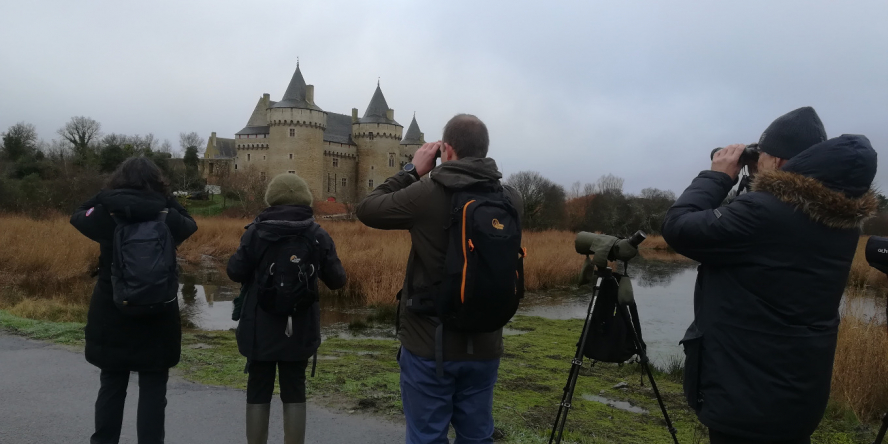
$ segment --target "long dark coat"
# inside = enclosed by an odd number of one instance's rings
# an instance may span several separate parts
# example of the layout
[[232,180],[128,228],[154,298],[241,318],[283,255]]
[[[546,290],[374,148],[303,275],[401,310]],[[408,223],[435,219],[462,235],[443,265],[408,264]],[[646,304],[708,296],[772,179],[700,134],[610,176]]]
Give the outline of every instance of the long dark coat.
[[114,304],[110,268],[112,258],[113,236],[116,225],[110,213],[132,221],[142,221],[156,218],[158,213],[165,208],[170,208],[166,221],[177,244],[181,243],[197,230],[196,223],[174,198],[164,196],[158,193],[126,189],[102,191],[79,207],[71,217],[71,224],[83,234],[100,244],[100,265],[98,279],[91,299],[85,332],[86,340],[85,354],[87,361],[104,370],[159,371],[173,367],[179,362],[181,349],[181,328],[178,308],[156,316],[139,318],[123,315]]
[[248,285],[237,330],[238,349],[242,355],[253,361],[305,361],[314,354],[321,343],[319,306],[317,302],[310,308],[293,316],[293,333],[291,337],[286,337],[287,317],[268,313],[258,307],[256,282],[257,266],[269,245],[284,236],[294,235],[306,230],[314,234],[319,261],[319,277],[331,290],[342,288],[346,282],[345,271],[336,253],[335,245],[328,233],[315,222],[311,207],[299,205],[281,205],[267,208],[247,227],[237,251],[228,262],[227,273],[231,280]]
[[695,319],[682,341],[686,355],[684,388],[686,396],[703,424],[720,432],[755,440],[780,441],[810,436],[821,420],[828,401],[839,320],[839,307],[859,239],[861,222],[876,211],[877,202],[869,189],[876,170],[876,154],[865,137],[844,135],[813,146],[787,162],[781,170],[759,173],[751,192],[737,198],[728,205],[720,206],[734,183],[727,174],[707,170],[699,175],[670,209],[663,224],[663,237],[677,252],[700,262],[694,300]]

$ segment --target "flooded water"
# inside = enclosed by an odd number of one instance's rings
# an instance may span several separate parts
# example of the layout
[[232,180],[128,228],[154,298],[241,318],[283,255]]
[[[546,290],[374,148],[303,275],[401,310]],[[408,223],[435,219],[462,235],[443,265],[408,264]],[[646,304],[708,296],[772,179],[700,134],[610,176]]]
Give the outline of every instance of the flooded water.
[[[648,347],[648,354],[654,363],[662,365],[672,356],[683,356],[679,341],[693,318],[693,296],[697,263],[682,260],[668,261],[645,260],[640,258],[630,262],[629,273],[633,280],[633,286],[641,323],[643,338]],[[239,287],[227,279],[223,270],[208,266],[185,271],[181,279],[180,305],[184,318],[196,328],[208,330],[226,330],[236,328],[237,322],[231,320],[232,300],[239,295]],[[587,289],[565,289],[527,294],[518,313],[552,319],[585,319],[591,295]],[[343,327],[350,322],[364,319],[374,311],[355,302],[340,301],[330,297],[321,297],[321,322],[324,327]],[[842,303],[853,304],[847,309],[858,317],[873,317],[885,321],[885,298],[858,297]],[[392,333],[387,331],[370,333],[381,338]],[[505,334],[519,334],[524,333],[506,328]],[[350,337],[348,332],[336,334],[343,337]]]

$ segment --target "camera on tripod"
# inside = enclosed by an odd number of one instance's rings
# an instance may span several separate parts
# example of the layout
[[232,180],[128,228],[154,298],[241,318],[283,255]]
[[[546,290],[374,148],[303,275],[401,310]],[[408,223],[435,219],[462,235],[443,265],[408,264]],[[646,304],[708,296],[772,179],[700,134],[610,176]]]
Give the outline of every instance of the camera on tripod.
[[[574,358],[570,361],[571,367],[560,406],[553,427],[549,443],[560,444],[583,359],[588,358],[594,362],[625,363],[635,356],[648,378],[674,442],[678,444],[676,433],[654,380],[646,353],[646,346],[643,341],[638,313],[628,272],[628,262],[638,255],[638,247],[646,238],[645,232],[639,231],[627,239],[596,233],[582,232],[577,235],[575,242],[576,252],[587,256],[583,269],[581,284],[590,282],[593,287],[586,318]],[[623,273],[615,272],[608,264],[610,260],[624,262]]]

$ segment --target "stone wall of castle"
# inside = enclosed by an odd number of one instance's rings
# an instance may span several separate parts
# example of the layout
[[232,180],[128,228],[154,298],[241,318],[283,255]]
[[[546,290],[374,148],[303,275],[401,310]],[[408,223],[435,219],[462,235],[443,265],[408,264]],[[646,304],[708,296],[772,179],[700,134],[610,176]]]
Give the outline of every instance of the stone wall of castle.
[[325,186],[323,194],[316,196],[316,200],[326,200],[333,197],[337,202],[352,203],[356,202],[355,189],[357,182],[357,151],[356,146],[330,142],[324,142],[324,168]]
[[377,123],[363,124],[353,124],[353,138],[357,144],[358,162],[357,182],[355,190],[357,200],[363,199],[371,191],[389,177],[397,173],[401,167],[400,161],[401,153],[400,141],[402,137],[402,127],[394,125]]

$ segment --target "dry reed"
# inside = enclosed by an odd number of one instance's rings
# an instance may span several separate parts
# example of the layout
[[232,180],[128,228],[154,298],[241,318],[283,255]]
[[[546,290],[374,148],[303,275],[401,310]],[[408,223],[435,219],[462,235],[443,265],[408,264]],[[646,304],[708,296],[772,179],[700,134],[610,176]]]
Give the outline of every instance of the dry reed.
[[[888,372],[888,338],[885,321],[855,311],[852,304],[846,303],[842,313],[842,320],[840,326],[832,382],[831,396],[834,402],[849,407],[860,420],[865,421],[875,420],[888,409],[888,381],[885,377]],[[849,292],[847,297],[851,298],[864,296],[855,296],[856,292]]]

